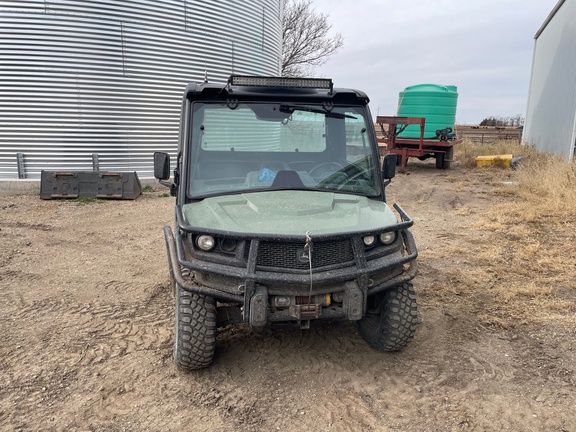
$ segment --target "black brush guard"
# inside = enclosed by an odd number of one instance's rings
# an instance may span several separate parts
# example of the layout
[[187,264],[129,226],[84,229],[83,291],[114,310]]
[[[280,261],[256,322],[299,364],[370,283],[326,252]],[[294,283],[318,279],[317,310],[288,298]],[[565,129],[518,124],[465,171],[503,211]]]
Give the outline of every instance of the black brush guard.
[[[200,260],[188,261],[185,256],[182,232],[206,233],[217,236],[224,233],[212,232],[188,225],[184,220],[179,206],[176,210],[178,229],[175,236],[170,226],[164,226],[171,280],[183,290],[212,297],[223,303],[235,303],[244,306],[244,320],[256,326],[264,325],[268,321],[281,321],[298,319],[289,310],[268,312],[268,295],[267,284],[277,284],[302,286],[312,284],[308,294],[312,296],[326,294],[335,291],[345,291],[344,308],[328,308],[322,311],[322,318],[344,318],[356,320],[363,316],[367,297],[382,291],[402,284],[414,278],[417,273],[417,248],[413,237],[408,228],[414,224],[412,220],[400,206],[395,203],[394,207],[401,217],[402,221],[390,227],[388,231],[397,231],[401,237],[404,253],[378,259],[379,265],[375,268],[370,266],[371,261],[366,261],[363,251],[362,236],[372,234],[368,232],[358,232],[335,235],[316,236],[315,240],[327,240],[345,238],[351,238],[355,252],[354,265],[324,272],[320,271],[309,274],[297,274],[278,271],[256,271],[256,259],[259,242],[267,239],[305,242],[305,236],[260,236],[249,234],[242,234],[237,237],[251,241],[250,249],[257,251],[250,254],[246,267],[234,267]],[[182,275],[182,269],[217,275],[240,281],[233,289],[227,286],[228,291],[211,288],[195,282],[193,278],[185,279]],[[385,273],[391,271],[390,278],[375,285],[368,275],[376,273]],[[289,289],[283,291],[283,295],[300,295],[301,291],[291,293]],[[330,288],[330,283],[339,285],[337,289]]]

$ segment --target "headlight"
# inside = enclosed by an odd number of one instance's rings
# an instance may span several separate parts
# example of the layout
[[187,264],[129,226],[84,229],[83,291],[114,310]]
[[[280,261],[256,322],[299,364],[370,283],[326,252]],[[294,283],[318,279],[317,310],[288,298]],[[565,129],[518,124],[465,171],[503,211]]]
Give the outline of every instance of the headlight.
[[197,237],[196,241],[196,245],[201,249],[205,251],[209,251],[213,249],[215,245],[215,240],[212,236],[206,235],[201,235]]
[[237,245],[237,241],[233,239],[221,239],[220,242],[220,247],[223,251],[228,252],[232,252],[236,249]]
[[364,244],[369,247],[374,245],[376,241],[376,237],[374,236],[364,236],[363,239]]
[[380,234],[379,238],[381,242],[385,245],[389,245],[393,243],[395,241],[396,237],[396,233],[394,232],[386,232],[381,234]]

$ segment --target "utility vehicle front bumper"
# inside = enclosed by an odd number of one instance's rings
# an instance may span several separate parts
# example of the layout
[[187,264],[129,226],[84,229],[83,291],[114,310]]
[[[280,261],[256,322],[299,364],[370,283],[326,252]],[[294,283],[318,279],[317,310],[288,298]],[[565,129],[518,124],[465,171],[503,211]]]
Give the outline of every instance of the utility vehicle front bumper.
[[[322,308],[321,318],[341,318],[357,320],[364,315],[368,296],[404,283],[414,278],[417,272],[417,249],[413,236],[407,228],[413,223],[409,217],[398,205],[394,206],[403,219],[397,231],[402,243],[402,252],[367,261],[362,253],[356,254],[354,265],[325,271],[312,272],[308,274],[267,271],[257,271],[254,260],[248,260],[247,267],[233,267],[205,261],[186,259],[185,248],[181,233],[177,230],[176,237],[169,226],[164,227],[171,278],[181,289],[203,295],[210,296],[223,303],[235,303],[243,306],[243,320],[255,326],[262,326],[268,321],[281,321],[307,319],[309,312],[300,308],[293,308],[270,311],[268,297],[277,295],[300,296],[306,295],[310,298],[342,291],[343,300],[340,306]],[[214,275],[224,281],[217,289],[198,282],[193,278],[185,279],[182,275],[182,269],[188,269],[193,273]],[[361,236],[355,236],[353,240],[356,249],[362,248]],[[252,247],[258,247],[258,240],[252,240]],[[314,318],[320,318],[317,312],[311,312]]]

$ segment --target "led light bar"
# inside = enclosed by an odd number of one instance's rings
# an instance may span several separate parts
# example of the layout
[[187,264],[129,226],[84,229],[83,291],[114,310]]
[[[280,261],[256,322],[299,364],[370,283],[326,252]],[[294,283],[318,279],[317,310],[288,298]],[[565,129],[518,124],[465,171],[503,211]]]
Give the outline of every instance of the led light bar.
[[272,77],[252,76],[245,76],[233,75],[229,78],[228,83],[233,86],[246,86],[269,87],[296,88],[310,88],[331,90],[333,85],[331,79],[305,78]]

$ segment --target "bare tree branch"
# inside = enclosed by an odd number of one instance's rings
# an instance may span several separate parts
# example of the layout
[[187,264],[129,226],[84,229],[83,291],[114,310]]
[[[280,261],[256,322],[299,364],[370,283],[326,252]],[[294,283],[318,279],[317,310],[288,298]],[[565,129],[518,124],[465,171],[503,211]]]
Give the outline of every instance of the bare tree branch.
[[343,46],[342,36],[338,33],[333,36],[327,35],[332,26],[328,22],[328,15],[316,12],[312,7],[312,0],[286,0],[284,5],[283,28],[283,43],[282,76],[303,76],[315,66],[324,64],[330,56]]

